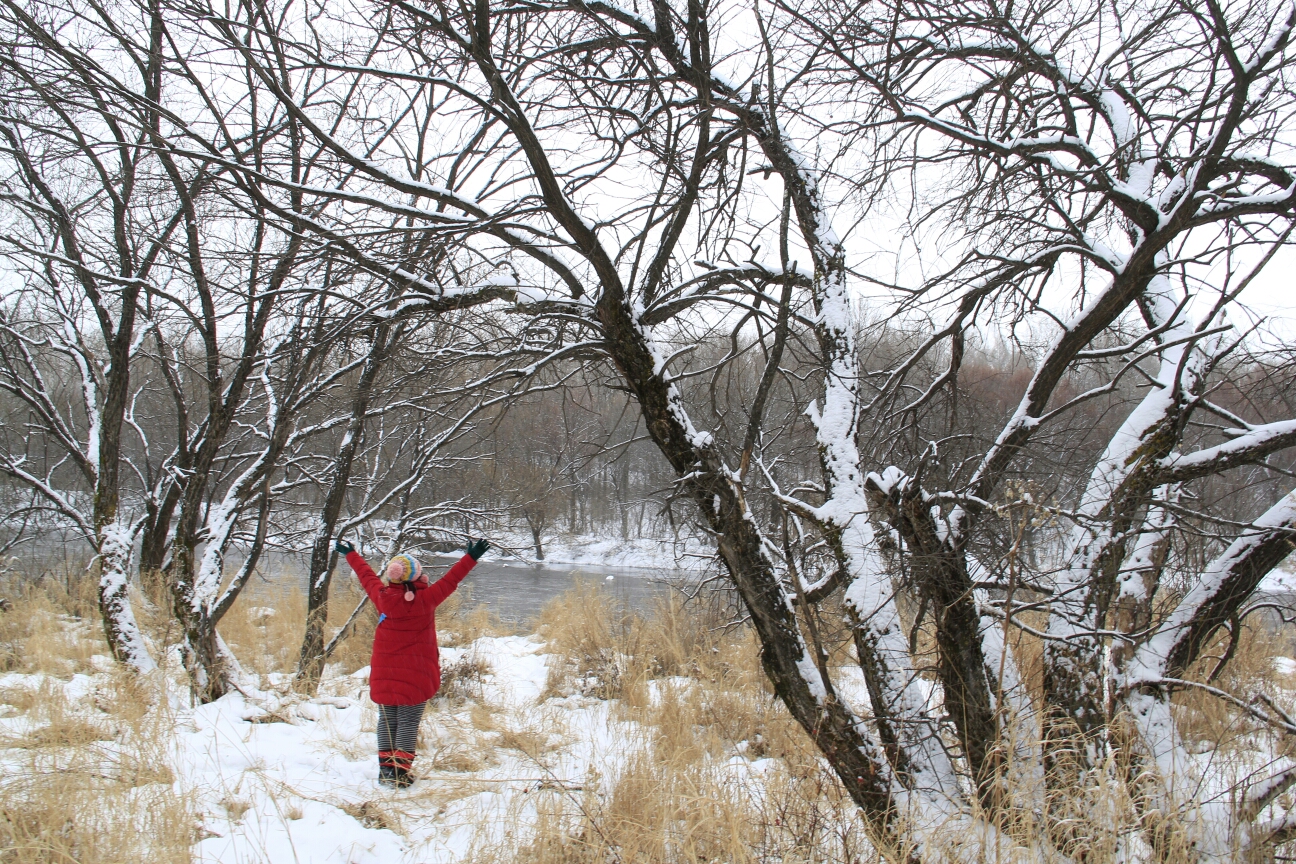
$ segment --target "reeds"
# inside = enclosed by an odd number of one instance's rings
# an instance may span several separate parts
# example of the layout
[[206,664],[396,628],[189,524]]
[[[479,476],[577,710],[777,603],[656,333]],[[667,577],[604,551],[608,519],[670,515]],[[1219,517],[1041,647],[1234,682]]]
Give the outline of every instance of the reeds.
[[[714,606],[684,606],[674,593],[644,613],[622,608],[597,585],[584,584],[546,606],[537,624],[550,670],[538,705],[510,709],[489,699],[493,670],[479,640],[509,631],[465,591],[437,611],[443,642],[462,649],[443,664],[443,692],[426,716],[419,768],[434,775],[415,800],[450,801],[489,787],[477,772],[520,761],[545,780],[507,805],[506,830],[486,824],[466,859],[473,862],[698,864],[711,861],[859,864],[881,860],[840,782],[769,688],[750,629],[734,625]],[[139,679],[120,672],[107,658],[90,590],[72,580],[49,580],[6,592],[10,610],[0,613],[0,668],[21,674],[0,680],[0,862],[187,862],[197,831],[196,797],[180,789],[170,767],[174,722],[162,679]],[[1054,860],[1062,850],[1093,864],[1112,863],[1130,851],[1121,837],[1152,838],[1162,862],[1190,861],[1192,808],[1168,814],[1139,799],[1138,766],[1117,746],[1108,762],[1051,803],[1054,814],[1069,814],[1073,844],[1060,848],[1036,805],[1044,794],[1038,772],[1010,770],[1004,778],[1007,806],[986,820],[995,830],[979,835],[957,822],[929,835],[924,860],[1000,862],[1003,838],[1035,860]],[[263,686],[286,694],[305,617],[301,593],[267,582],[252,587],[221,625],[222,635]],[[1261,749],[1280,754],[1286,744],[1240,712],[1203,691],[1177,693],[1174,704],[1187,744],[1241,775]],[[1291,685],[1273,665],[1286,636],[1267,627],[1247,626],[1214,684],[1238,694],[1260,689],[1281,697]],[[375,616],[369,616],[330,661],[325,689],[368,662]],[[559,779],[561,761],[593,737],[585,722],[605,723],[613,751],[588,760],[584,780]],[[401,829],[402,814],[378,800],[347,805],[365,825]],[[147,632],[161,656],[170,638],[166,613],[142,605]],[[341,626],[359,594],[342,581],[330,610],[330,627]],[[1205,682],[1229,647],[1223,635],[1191,675]],[[849,644],[828,644],[832,664],[848,670],[853,661]],[[250,804],[233,792],[219,804],[236,821]],[[1034,678],[1031,644],[1017,644],[1027,682]],[[301,818],[289,800],[283,819]]]
[[[786,710],[773,696],[760,669],[752,635],[744,628],[725,628],[721,619],[704,611],[683,608],[678,595],[665,596],[645,615],[618,606],[597,584],[581,584],[541,612],[539,630],[552,654],[544,698],[579,699],[583,705],[610,699],[610,720],[629,734],[603,769],[594,766],[579,788],[557,781],[539,784],[524,806],[533,813],[531,830],[498,836],[488,830],[470,856],[476,862],[516,861],[537,864],[564,862],[861,862],[875,858],[857,828],[853,807]],[[543,774],[549,761],[540,754],[532,760]]]
[[[602,772],[595,771],[580,789],[540,789],[532,801],[533,829],[482,841],[474,851],[474,861],[579,862],[856,862],[880,860],[842,786],[773,693],[759,664],[757,646],[748,628],[726,626],[712,611],[681,607],[678,597],[665,598],[647,615],[620,608],[596,585],[582,585],[548,606],[541,615],[539,631],[553,655],[544,698],[609,700],[610,716],[639,730]],[[1094,864],[1124,860],[1132,847],[1147,843],[1166,864],[1194,861],[1193,801],[1151,801],[1141,796],[1157,793],[1137,776],[1148,769],[1117,742],[1104,764],[1088,770],[1075,788],[1045,791],[1038,765],[1009,763],[1002,782],[1006,806],[992,814],[971,813],[980,822],[955,821],[925,833],[924,861],[1063,860],[1067,853]],[[1236,708],[1200,690],[1177,693],[1173,702],[1190,748],[1211,749],[1241,777],[1285,746]],[[1238,693],[1289,688],[1273,666],[1288,637],[1269,627],[1245,627],[1216,685]],[[1013,639],[1028,689],[1038,688],[1038,645]],[[1204,682],[1228,647],[1224,636],[1192,675]],[[1052,816],[1069,819],[1070,846],[1047,821],[1039,805],[1047,793]],[[854,661],[849,644],[828,644],[832,664],[848,668]],[[1005,742],[1007,753],[1029,751],[1013,745],[1036,742]],[[859,710],[868,711],[863,693],[855,693]]]
[[[7,720],[0,744],[0,862],[77,862],[91,864],[188,862],[197,824],[189,797],[176,786],[168,751],[173,719],[151,682],[139,680],[112,665],[95,618],[84,619],[86,600],[57,582],[49,581],[8,592],[9,610],[0,614],[0,643],[4,644],[3,664],[11,671],[29,673],[0,687],[0,711]],[[69,687],[68,678],[96,672],[92,686]]]

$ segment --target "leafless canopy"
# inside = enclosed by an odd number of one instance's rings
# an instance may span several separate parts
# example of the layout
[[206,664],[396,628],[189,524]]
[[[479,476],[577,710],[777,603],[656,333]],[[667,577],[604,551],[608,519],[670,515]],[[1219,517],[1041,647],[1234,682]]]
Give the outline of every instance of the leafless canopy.
[[[318,679],[332,537],[388,506],[405,515],[404,483],[375,482],[354,505],[358,474],[433,458],[479,416],[529,390],[558,388],[577,370],[631,396],[640,427],[669,467],[672,500],[690,500],[756,633],[771,685],[832,765],[886,854],[919,859],[953,823],[1005,848],[1039,842],[1017,831],[1040,813],[1048,846],[1081,859],[1092,841],[1059,802],[1097,777],[1129,788],[1149,848],[1218,857],[1285,843],[1296,817],[1273,808],[1296,774],[1286,762],[1216,796],[1194,823],[1172,816],[1211,773],[1182,743],[1170,698],[1192,678],[1222,626],[1235,628],[1296,535],[1296,501],[1283,484],[1296,424],[1284,394],[1291,354],[1270,353],[1240,304],[1289,237],[1296,186],[1290,140],[1292,6],[1279,3],[962,2],[770,3],[378,0],[351,5],[177,2],[133,10],[148,40],[115,29],[110,12],[49,8],[39,20],[8,6],[12,76],[42,74],[107,94],[92,109],[94,137],[51,131],[81,121],[42,101],[51,119],[6,119],[12,211],[38,227],[9,233],[45,304],[71,276],[118,290],[96,337],[147,358],[175,398],[181,428],[142,494],[144,551],[167,569],[199,687],[219,696],[221,597],[220,559],[233,527],[310,486],[324,503],[311,517],[313,618],[302,648],[302,680]],[[153,166],[147,216],[120,219],[135,255],[76,261],[58,207],[38,186],[37,132],[94,165],[101,151]],[[103,32],[150,89],[119,83],[88,51],[52,50],[63,26]],[[12,320],[8,391],[39,412],[33,338]],[[558,463],[531,458],[516,479],[530,501],[561,485]],[[86,173],[97,213],[118,213],[120,170]],[[393,359],[420,332],[438,397]],[[407,450],[363,453],[362,432],[397,428]],[[69,506],[106,561],[102,526],[122,520]],[[1251,718],[1296,732],[1277,704],[1241,700]],[[51,464],[22,482],[48,498],[66,487]],[[41,326],[85,333],[86,315],[44,311]],[[844,614],[851,648],[849,675],[829,645]],[[321,460],[311,441],[339,430],[340,453]],[[175,284],[139,271],[148,254],[166,262]],[[73,424],[47,411],[35,422],[46,436]],[[527,512],[538,553],[548,513]],[[204,419],[186,417],[185,387],[195,388]],[[137,294],[144,326],[120,317]],[[50,336],[51,358],[79,350]],[[25,472],[11,437],[7,469]]]

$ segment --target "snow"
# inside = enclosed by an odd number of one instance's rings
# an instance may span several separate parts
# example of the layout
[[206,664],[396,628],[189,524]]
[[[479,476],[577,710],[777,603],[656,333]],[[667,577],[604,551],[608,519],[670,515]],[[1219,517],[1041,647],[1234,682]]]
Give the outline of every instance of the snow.
[[[524,830],[536,816],[537,789],[580,789],[594,778],[615,778],[644,730],[634,721],[618,719],[611,702],[578,695],[542,700],[551,661],[539,636],[501,636],[441,649],[443,668],[471,655],[486,667],[479,698],[464,703],[438,699],[429,706],[420,735],[419,780],[412,789],[396,791],[378,786],[375,736],[376,708],[367,698],[365,669],[347,676],[327,674],[318,697],[308,699],[292,694],[286,674],[265,676],[270,689],[231,694],[196,708],[188,706],[181,674],[164,679],[163,709],[173,713],[173,738],[165,743],[175,775],[174,790],[193,799],[200,823],[193,859],[200,862],[325,862],[341,864],[461,861],[478,846]],[[44,674],[11,673],[0,676],[0,689],[59,686],[78,711],[94,712],[88,702],[110,673],[79,674],[64,682]],[[541,736],[549,753],[535,757],[489,742],[504,729],[525,729]],[[772,760],[748,757],[740,743],[722,769],[754,777],[772,768]],[[464,747],[483,748],[487,749],[476,768],[453,764],[435,755]],[[689,678],[666,678],[650,682],[649,699],[658,704],[668,690],[680,692],[696,684]],[[18,732],[30,720],[4,717],[0,726]],[[474,718],[485,707],[492,718],[484,727]]]
[[1124,101],[1112,89],[1103,89],[1099,94],[1100,103],[1111,125],[1112,132],[1118,145],[1123,147],[1131,141],[1138,129]]
[[[678,539],[640,538],[623,539],[604,535],[556,535],[543,538],[544,564],[570,564],[594,568],[605,567],[663,570],[702,570],[711,565],[715,557],[715,546],[692,537],[682,537]],[[535,563],[533,543],[529,533],[498,534],[498,542],[492,541],[496,548],[513,552],[515,561],[519,559],[529,564]]]
[[235,492],[241,484],[236,483],[220,504],[212,507],[206,521],[206,539],[203,552],[194,582],[191,600],[195,614],[208,614],[216,604],[217,596],[222,581],[224,557],[229,536],[235,526],[240,508]]
[[100,570],[99,591],[105,607],[121,640],[126,661],[138,671],[147,674],[156,668],[134,616],[127,585],[135,531],[129,526],[114,522],[103,529],[100,540]]
[[1275,28],[1262,45],[1258,48],[1253,56],[1243,64],[1244,70],[1249,74],[1271,59],[1273,54],[1280,48],[1291,32],[1293,25],[1296,21],[1296,14],[1289,14],[1288,18]]
[[1222,553],[1208,564],[1198,581],[1188,592],[1157,630],[1140,649],[1130,667],[1128,682],[1132,684],[1145,681],[1156,682],[1164,673],[1165,665],[1176,642],[1184,635],[1200,608],[1214,596],[1231,572],[1232,565],[1265,539],[1270,529],[1287,529],[1296,524],[1296,493],[1289,493],[1261,516]]
[[1263,454],[1268,450],[1276,449],[1296,438],[1296,420],[1288,420],[1257,426],[1245,431],[1237,430],[1237,437],[1225,443],[1186,455],[1172,454],[1160,463],[1167,472],[1188,474],[1198,468],[1211,466],[1219,462],[1240,461],[1250,455]]

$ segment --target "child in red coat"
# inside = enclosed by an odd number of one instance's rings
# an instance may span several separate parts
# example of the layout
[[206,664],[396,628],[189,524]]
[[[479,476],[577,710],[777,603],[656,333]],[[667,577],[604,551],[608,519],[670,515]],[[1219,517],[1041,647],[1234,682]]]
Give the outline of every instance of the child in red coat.
[[410,785],[419,724],[427,701],[435,695],[440,685],[439,655],[435,627],[435,609],[451,595],[489,546],[485,539],[468,543],[467,554],[434,584],[429,585],[418,561],[406,553],[393,557],[380,579],[350,543],[339,539],[335,545],[351,566],[380,615],[375,635],[370,672],[370,696],[379,708],[378,737],[380,784],[403,788]]

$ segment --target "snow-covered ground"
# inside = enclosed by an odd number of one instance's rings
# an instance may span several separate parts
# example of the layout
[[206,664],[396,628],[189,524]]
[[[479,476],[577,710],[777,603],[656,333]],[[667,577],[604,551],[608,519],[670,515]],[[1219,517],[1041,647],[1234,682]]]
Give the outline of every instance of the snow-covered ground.
[[[532,828],[557,809],[576,814],[594,799],[609,803],[620,793],[618,784],[639,755],[649,754],[665,727],[651,727],[694,694],[707,694],[713,711],[702,723],[721,724],[731,714],[727,681],[673,676],[647,681],[644,700],[654,711],[631,709],[629,700],[603,699],[572,674],[572,658],[548,653],[550,645],[537,635],[484,636],[458,647],[442,647],[442,665],[452,681],[423,717],[415,787],[397,792],[377,785],[376,710],[367,695],[367,668],[348,675],[331,669],[315,698],[293,694],[286,675],[270,674],[209,705],[192,707],[175,647],[164,652],[163,669],[150,678],[157,733],[175,780],[152,781],[156,794],[185,796],[199,824],[192,850],[195,861],[241,864],[245,862],[455,862],[496,859],[525,844]],[[78,662],[80,671],[0,673],[0,776],[20,770],[24,762],[11,747],[53,717],[87,721],[106,730],[96,746],[112,751],[122,739],[119,718],[107,707],[121,674],[105,654],[97,653]],[[1194,792],[1199,803],[1227,796],[1249,775],[1280,757],[1269,736],[1243,731],[1224,749],[1214,745],[1191,748],[1205,782]],[[776,800],[770,781],[788,766],[754,734],[728,735],[706,758],[728,787],[748,799]],[[1296,685],[1296,659],[1276,655],[1254,673],[1285,698]],[[861,713],[866,711],[866,689],[857,665],[838,668],[839,695]],[[68,640],[65,660],[49,660],[51,669],[73,661],[76,645],[90,645],[86,622],[61,616],[51,622]],[[66,700],[67,710],[28,710],[19,690],[46,700],[54,692]],[[251,618],[274,618],[269,606],[246,609]],[[957,831],[941,842],[958,843]]]
[[[184,713],[175,739],[181,784],[197,792],[206,837],[195,848],[197,860],[217,862],[449,862],[461,860],[474,848],[524,834],[544,796],[572,797],[592,784],[610,785],[624,766],[626,754],[643,743],[644,729],[634,721],[616,719],[615,703],[578,695],[541,700],[551,659],[538,636],[483,637],[463,648],[442,648],[443,668],[470,658],[486,671],[472,700],[437,699],[431,703],[422,723],[417,771],[422,777],[410,790],[394,791],[378,786],[375,735],[376,710],[367,697],[367,669],[325,682],[319,697],[299,702],[268,695],[252,702],[237,694]],[[753,778],[768,767],[769,759],[747,759],[736,753],[728,768]],[[654,682],[655,695],[668,682]]]
[[[190,707],[178,668],[167,679],[173,736],[169,746],[177,793],[190,795],[200,820],[194,860],[213,862],[337,862],[448,862],[461,860],[474,850],[524,835],[541,802],[605,789],[614,781],[630,752],[644,743],[645,728],[632,720],[619,719],[615,702],[579,695],[541,699],[552,657],[537,636],[484,637],[461,648],[442,648],[442,667],[473,666],[484,673],[470,683],[472,698],[433,700],[423,719],[416,773],[422,777],[410,790],[389,790],[378,785],[375,733],[376,709],[367,696],[367,667],[351,675],[327,677],[317,697],[308,699],[290,693],[287,676],[266,676],[267,689],[232,694],[206,706]],[[110,681],[111,662],[96,656],[101,673],[61,680],[42,674],[11,673],[0,677],[3,689],[61,686],[72,709],[95,716],[94,693]],[[747,757],[738,749],[723,769],[754,781],[773,761]],[[649,699],[660,700],[663,686],[688,687],[687,678],[650,682]],[[0,726],[27,721],[0,718]]]
[[[482,702],[493,709],[491,723],[502,731],[479,730],[471,717],[474,703],[433,702],[424,719],[418,769],[424,776],[411,790],[391,791],[378,785],[375,734],[376,710],[367,697],[366,671],[326,682],[320,697],[303,701],[266,695],[252,702],[237,693],[186,713],[177,732],[177,756],[182,783],[197,792],[206,836],[196,847],[197,860],[218,862],[430,862],[459,860],[482,835],[484,825],[512,813],[525,819],[524,797],[540,784],[581,783],[585,768],[616,736],[616,724],[609,721],[602,703],[565,710],[567,724],[587,730],[586,740],[545,766],[516,751],[494,746],[483,759],[481,739],[535,727],[541,718],[536,700],[546,679],[546,659],[534,638],[513,636],[481,639],[466,649],[443,648],[442,663],[448,667],[470,650],[494,671],[482,680]],[[437,771],[438,761],[460,771]],[[493,762],[465,772],[475,762]]]

